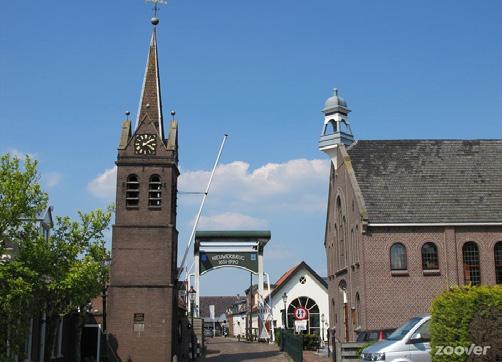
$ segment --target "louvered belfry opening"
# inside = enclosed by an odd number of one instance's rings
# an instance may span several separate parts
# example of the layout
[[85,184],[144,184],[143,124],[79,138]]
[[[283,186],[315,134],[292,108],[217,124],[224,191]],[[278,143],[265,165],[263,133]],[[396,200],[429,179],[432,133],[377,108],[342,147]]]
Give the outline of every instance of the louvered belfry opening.
[[139,205],[139,183],[138,176],[134,174],[132,174],[128,176],[126,184],[126,207],[133,208],[137,208]]
[[160,176],[156,175],[152,175],[150,178],[149,185],[149,207],[152,208],[161,208],[161,188],[162,186]]

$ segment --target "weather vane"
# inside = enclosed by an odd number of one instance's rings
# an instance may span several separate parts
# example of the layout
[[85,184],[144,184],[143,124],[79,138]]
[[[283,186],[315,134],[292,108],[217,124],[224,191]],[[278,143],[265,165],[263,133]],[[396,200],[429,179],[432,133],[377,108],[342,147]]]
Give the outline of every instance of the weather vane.
[[167,0],[146,0],[146,2],[149,2],[154,4],[153,10],[154,14],[154,19],[157,19],[157,13],[159,10],[158,4],[167,4]]

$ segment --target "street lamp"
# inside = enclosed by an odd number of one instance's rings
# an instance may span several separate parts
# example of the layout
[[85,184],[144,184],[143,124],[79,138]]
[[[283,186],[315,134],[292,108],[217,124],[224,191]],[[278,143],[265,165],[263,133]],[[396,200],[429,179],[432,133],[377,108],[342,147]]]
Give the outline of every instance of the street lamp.
[[322,314],[321,315],[321,344],[324,348],[324,327],[325,317],[324,313]]
[[191,354],[192,360],[195,360],[195,342],[194,340],[195,334],[193,322],[194,322],[194,310],[197,293],[192,286],[188,292],[188,294],[190,302],[191,324],[192,330],[191,338],[192,352]]
[[284,305],[284,325],[287,330],[288,327],[287,312],[286,308],[287,298],[287,294],[284,292],[282,296],[282,300]]

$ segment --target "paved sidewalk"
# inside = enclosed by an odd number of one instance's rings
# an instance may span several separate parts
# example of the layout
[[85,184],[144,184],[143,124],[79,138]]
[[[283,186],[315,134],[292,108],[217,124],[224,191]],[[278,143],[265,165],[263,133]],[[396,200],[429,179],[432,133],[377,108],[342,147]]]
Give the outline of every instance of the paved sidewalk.
[[322,356],[317,354],[316,352],[310,351],[304,351],[303,356],[303,358],[304,362],[332,362],[333,360],[332,356],[328,357],[325,355]]
[[220,337],[206,338],[206,357],[201,361],[214,362],[288,362],[288,359],[284,353],[279,351],[279,348],[274,344],[251,342],[239,342],[234,339]]

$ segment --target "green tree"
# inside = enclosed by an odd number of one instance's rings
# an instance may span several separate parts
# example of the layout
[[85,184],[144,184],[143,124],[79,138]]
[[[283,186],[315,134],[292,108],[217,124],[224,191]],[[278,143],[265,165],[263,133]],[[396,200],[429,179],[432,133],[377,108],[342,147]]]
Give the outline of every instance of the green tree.
[[[80,310],[81,321],[87,304],[102,291],[108,279],[108,267],[106,261],[109,257],[105,244],[104,233],[109,226],[113,211],[111,206],[106,210],[97,209],[88,213],[79,212],[77,222],[67,217],[57,217],[51,234],[48,238],[40,232],[33,218],[47,205],[47,195],[41,191],[36,162],[26,158],[22,166],[18,159],[2,156],[0,169],[5,172],[0,179],[1,199],[11,201],[1,204],[0,214],[10,216],[11,221],[2,223],[3,230],[2,239],[16,244],[17,252],[13,260],[0,264],[0,317],[7,317],[0,329],[5,332],[0,341],[0,355],[6,355],[8,349],[12,352],[21,353],[22,342],[26,336],[28,320],[45,314],[47,322],[45,361],[49,361],[54,340],[58,317]],[[77,343],[75,360],[79,361],[81,322],[76,333]],[[16,175],[17,182],[13,182],[9,174]],[[27,197],[21,189],[30,190]],[[16,205],[18,199],[23,205]]]
[[[41,189],[39,182],[40,177],[37,171],[37,161],[27,157],[22,161],[7,154],[0,157],[0,255],[4,254],[5,247],[18,245],[21,240],[37,236],[35,221],[37,215],[46,208],[48,196]],[[12,261],[0,263],[0,361],[4,360],[9,352],[18,353],[27,331],[27,327],[34,305],[32,296],[37,274],[17,260]]]

